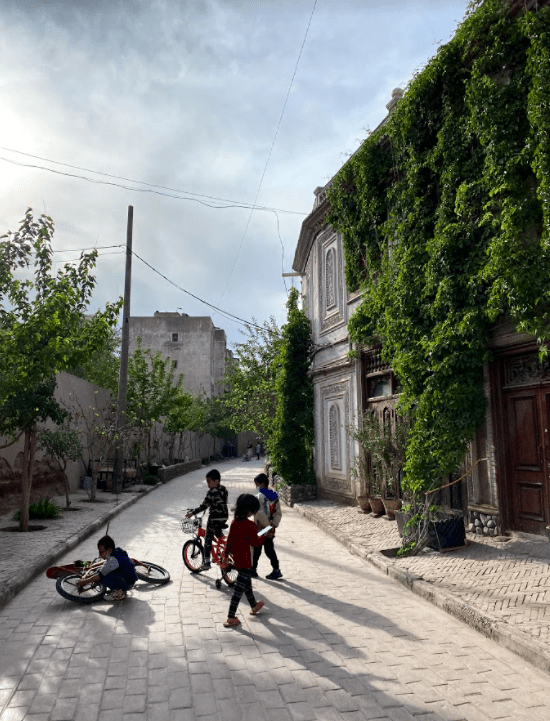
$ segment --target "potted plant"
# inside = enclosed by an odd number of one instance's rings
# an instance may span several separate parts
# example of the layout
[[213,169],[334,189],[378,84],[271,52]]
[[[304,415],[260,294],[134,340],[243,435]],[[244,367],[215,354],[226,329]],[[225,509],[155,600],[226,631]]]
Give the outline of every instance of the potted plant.
[[414,500],[404,506],[402,511],[395,511],[398,530],[403,539],[402,548],[409,554],[415,554],[425,547],[440,551],[465,545],[465,530],[463,514],[456,512],[445,512],[440,506],[430,505],[429,497],[428,495],[423,503],[419,503]]
[[365,479],[366,491],[372,511],[377,515],[385,513],[387,518],[394,520],[395,512],[401,507],[400,488],[401,475],[405,457],[406,444],[411,423],[409,416],[396,416],[389,407],[383,410],[381,417],[375,412],[368,412],[364,414],[361,427],[349,430],[350,435],[358,442],[361,448],[361,465],[362,475]]

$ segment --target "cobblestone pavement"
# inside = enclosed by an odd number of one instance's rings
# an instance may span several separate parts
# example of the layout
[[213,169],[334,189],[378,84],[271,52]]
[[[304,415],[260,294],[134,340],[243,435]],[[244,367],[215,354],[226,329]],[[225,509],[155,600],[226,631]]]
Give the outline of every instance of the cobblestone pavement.
[[[517,534],[504,543],[467,533],[468,546],[448,553],[428,552],[416,557],[385,559],[385,563],[420,580],[428,581],[432,586],[469,605],[478,611],[540,642],[547,649],[550,642],[550,545],[547,539],[525,534]],[[395,522],[361,513],[358,508],[323,500],[300,505],[299,510],[341,540],[354,547],[362,555],[399,546],[400,541]]]
[[[224,629],[231,590],[214,588],[215,572],[192,576],[181,562],[181,508],[199,503],[206,490],[203,470],[184,476],[156,489],[112,520],[110,530],[117,543],[138,557],[156,562],[171,570],[172,582],[158,588],[139,583],[124,602],[78,606],[57,595],[54,582],[41,575],[0,611],[0,721],[237,721],[360,721],[371,719],[398,721],[479,721],[489,719],[547,721],[550,711],[549,677],[502,647],[414,595],[344,547],[292,509],[286,509],[276,543],[284,578],[279,582],[255,581],[256,596],[267,604],[258,617],[249,616],[245,601],[238,611],[243,624],[238,629]],[[260,467],[254,463],[225,465],[220,469],[232,502],[243,490],[252,490],[251,480]],[[75,548],[65,560],[95,556],[96,535]],[[259,569],[263,575],[270,570],[264,555]]]

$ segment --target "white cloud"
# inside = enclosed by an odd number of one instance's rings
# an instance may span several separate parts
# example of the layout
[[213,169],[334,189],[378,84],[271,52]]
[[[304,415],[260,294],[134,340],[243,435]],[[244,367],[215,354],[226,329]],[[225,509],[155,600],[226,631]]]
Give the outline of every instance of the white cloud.
[[[235,1],[160,1],[90,0],[38,3],[5,0],[0,10],[0,111],[1,145],[105,172],[207,195],[252,202],[255,197],[313,5],[309,0]],[[319,0],[259,198],[260,204],[309,213],[315,187],[326,182],[365,135],[365,127],[374,127],[382,118],[393,87],[404,83],[435,52],[437,40],[447,40],[465,11],[468,0],[339,0]],[[127,205],[134,205],[134,250],[177,284],[216,305],[236,264],[222,306],[237,316],[262,320],[273,314],[283,320],[285,295],[281,272],[281,246],[273,213],[255,211],[243,242],[249,211],[242,209],[215,210],[196,203],[92,183],[0,161],[0,231],[15,229],[27,206],[54,216],[58,249],[125,243]],[[133,271],[132,312],[143,315],[179,307],[192,315],[210,315],[209,309],[178,291],[136,259]],[[100,255],[94,301],[97,307],[123,291],[124,255]],[[280,214],[280,232],[285,251],[285,269],[289,271],[303,216]],[[238,326],[215,316],[214,320],[236,341]],[[0,150],[0,157],[35,162]]]

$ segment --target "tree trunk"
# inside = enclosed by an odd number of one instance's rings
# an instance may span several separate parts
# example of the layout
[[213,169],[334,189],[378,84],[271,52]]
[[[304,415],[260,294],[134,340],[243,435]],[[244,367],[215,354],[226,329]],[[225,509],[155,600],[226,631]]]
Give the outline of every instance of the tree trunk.
[[70,497],[69,499],[70,488],[69,481],[66,472],[67,462],[66,459],[63,465],[63,472],[65,484],[66,502],[66,509],[68,510],[70,506]]
[[98,465],[92,461],[91,465],[92,477],[92,483],[90,491],[90,501],[93,502],[96,500],[97,482],[98,469]]
[[37,441],[37,431],[34,429],[25,431],[22,471],[22,488],[19,531],[25,532],[29,532],[29,509],[34,463]]

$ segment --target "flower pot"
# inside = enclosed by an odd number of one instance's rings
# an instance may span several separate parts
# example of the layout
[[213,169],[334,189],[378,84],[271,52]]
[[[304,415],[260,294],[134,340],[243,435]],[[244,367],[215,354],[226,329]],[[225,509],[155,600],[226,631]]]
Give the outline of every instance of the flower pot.
[[369,496],[369,499],[372,513],[376,516],[382,516],[385,512],[384,505],[382,499],[378,497]]
[[389,498],[383,499],[383,503],[387,517],[391,520],[395,520],[395,511],[398,511],[401,507],[402,503],[401,499]]
[[453,515],[443,520],[433,521],[429,521],[427,546],[435,550],[441,550],[463,546],[465,545],[465,532],[464,519],[462,515]]
[[365,513],[369,513],[371,510],[371,505],[368,496],[364,495],[359,495],[361,496],[357,496],[357,500],[364,514]]

